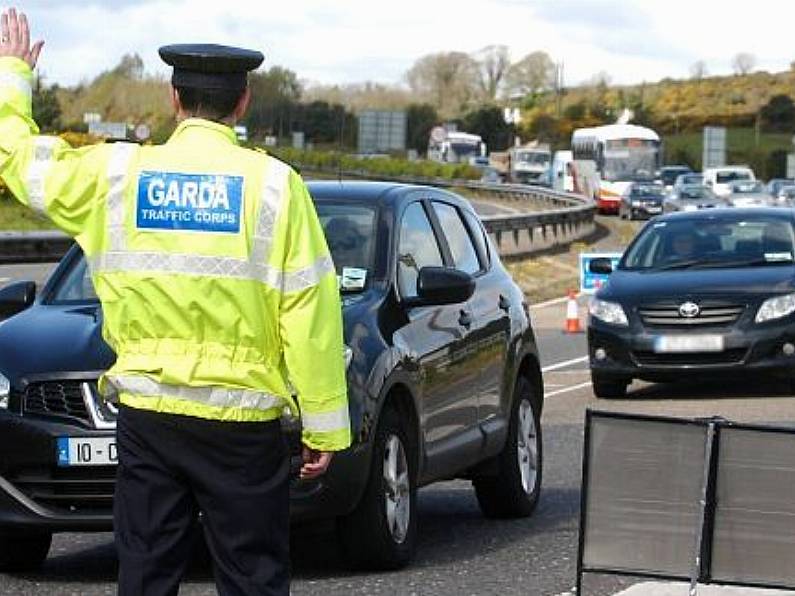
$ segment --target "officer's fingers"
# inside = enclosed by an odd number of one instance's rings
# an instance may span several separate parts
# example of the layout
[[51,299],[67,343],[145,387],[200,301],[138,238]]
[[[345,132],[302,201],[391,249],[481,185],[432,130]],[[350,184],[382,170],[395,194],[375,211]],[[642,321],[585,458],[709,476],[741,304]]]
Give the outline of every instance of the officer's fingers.
[[0,18],[0,35],[5,44],[9,39],[9,29],[8,14],[7,12],[3,12]]
[[19,39],[19,27],[17,14],[15,8],[10,8],[9,11],[8,25],[9,29],[8,34],[9,45],[14,48],[18,47]]
[[29,25],[25,13],[20,13],[19,18],[19,42],[21,51],[26,54],[29,52],[30,46]]
[[36,66],[41,50],[44,44],[44,41],[38,40],[33,46],[30,51],[26,60],[30,67],[33,68]]

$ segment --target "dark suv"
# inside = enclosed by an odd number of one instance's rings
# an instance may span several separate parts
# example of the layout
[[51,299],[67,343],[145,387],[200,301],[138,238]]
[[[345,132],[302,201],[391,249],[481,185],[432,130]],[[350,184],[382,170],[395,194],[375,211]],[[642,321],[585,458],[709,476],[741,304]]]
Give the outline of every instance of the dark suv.
[[[543,391],[538,354],[523,295],[506,272],[470,204],[455,194],[432,188],[383,183],[319,182],[309,184],[338,272],[343,300],[350,406],[354,445],[334,459],[328,474],[316,481],[293,480],[291,495],[294,521],[334,517],[350,563],[377,568],[397,567],[409,561],[416,547],[416,488],[440,479],[471,478],[482,510],[489,517],[529,516],[540,494],[542,465],[541,418]],[[0,290],[0,310],[7,319],[0,326],[0,567],[7,570],[34,566],[45,560],[53,531],[110,530],[115,471],[115,408],[97,393],[96,380],[115,358],[101,336],[102,315],[80,249],[72,247],[37,296],[33,282],[18,282]],[[282,420],[299,462],[299,421]]]

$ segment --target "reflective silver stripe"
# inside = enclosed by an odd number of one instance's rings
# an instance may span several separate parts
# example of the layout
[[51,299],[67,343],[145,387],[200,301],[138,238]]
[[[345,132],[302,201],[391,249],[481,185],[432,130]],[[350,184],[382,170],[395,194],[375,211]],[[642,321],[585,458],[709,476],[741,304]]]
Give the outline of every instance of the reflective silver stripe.
[[126,235],[124,227],[125,215],[124,195],[125,187],[124,183],[131,159],[137,146],[130,143],[115,143],[112,148],[107,168],[108,193],[106,202],[109,250],[114,251],[124,250],[126,246]]
[[45,182],[47,173],[53,162],[53,156],[56,143],[60,140],[56,137],[48,136],[36,136],[33,141],[33,154],[32,159],[28,167],[26,182],[28,193],[30,207],[36,211],[43,214],[45,213]]
[[275,159],[269,159],[268,166],[263,185],[259,215],[257,221],[250,257],[251,262],[255,264],[265,264],[270,254],[275,223],[284,202],[283,197],[289,181],[289,166]]
[[324,257],[308,268],[290,273],[285,273],[264,265],[254,265],[248,260],[226,257],[158,252],[136,252],[119,251],[105,252],[87,258],[92,273],[104,272],[165,273],[207,276],[250,280],[262,282],[274,289],[284,292],[294,292],[309,288],[317,284],[324,273],[333,271],[333,265],[329,257]]
[[293,272],[288,272],[282,273],[280,286],[283,293],[295,292],[307,289],[319,283],[323,276],[335,270],[331,256],[323,256],[307,267]]
[[283,407],[285,403],[284,399],[278,396],[259,391],[212,386],[200,387],[189,387],[159,383],[145,376],[112,375],[107,377],[117,391],[145,397],[164,397],[193,402],[208,406],[228,408],[237,407],[248,409],[266,410]]
[[0,87],[12,87],[24,95],[29,102],[31,101],[32,93],[31,83],[25,78],[17,74],[8,72],[0,73]]
[[311,432],[332,432],[350,428],[350,424],[348,407],[345,406],[337,410],[329,412],[317,413],[308,413],[304,411],[301,415],[303,428]]

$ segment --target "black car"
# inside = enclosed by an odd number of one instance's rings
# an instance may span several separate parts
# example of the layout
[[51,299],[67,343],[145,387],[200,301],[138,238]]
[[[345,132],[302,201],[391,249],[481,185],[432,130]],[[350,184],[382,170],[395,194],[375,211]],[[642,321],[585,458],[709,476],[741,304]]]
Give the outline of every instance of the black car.
[[661,184],[667,189],[670,189],[675,183],[675,182],[680,175],[692,173],[692,169],[688,166],[684,165],[672,165],[668,166],[661,167],[659,176]]
[[[382,183],[315,182],[309,185],[337,268],[343,301],[353,447],[335,457],[328,473],[317,481],[294,480],[290,488],[293,521],[335,518],[347,559],[355,564],[385,569],[408,563],[415,549],[417,519],[416,488],[440,479],[471,478],[483,513],[491,517],[527,516],[532,512],[539,497],[542,467],[541,420],[543,389],[536,344],[522,293],[507,274],[470,204],[455,194],[432,188]],[[19,282],[0,290],[0,310],[7,319],[0,324],[0,521],[0,568],[8,570],[34,566],[45,559],[53,532],[111,529],[115,470],[114,426],[116,410],[97,393],[97,378],[116,358],[101,337],[102,314],[81,251],[73,246],[37,295],[32,282]],[[293,450],[293,462],[300,465],[300,428],[297,420],[282,420]]]
[[642,218],[648,218],[662,213],[663,209],[663,202],[666,196],[665,190],[660,185],[645,183],[635,182],[627,187],[621,198],[621,202],[619,206],[619,216],[623,219],[627,218],[631,220]]
[[[792,210],[727,208],[668,214],[647,223],[628,247],[606,284],[596,293],[589,307],[588,342],[593,390],[597,397],[621,397],[632,379],[671,381],[690,378],[711,378],[754,373],[774,373],[795,380],[795,216]],[[611,268],[609,259],[596,259],[589,264],[593,272],[609,273]]]

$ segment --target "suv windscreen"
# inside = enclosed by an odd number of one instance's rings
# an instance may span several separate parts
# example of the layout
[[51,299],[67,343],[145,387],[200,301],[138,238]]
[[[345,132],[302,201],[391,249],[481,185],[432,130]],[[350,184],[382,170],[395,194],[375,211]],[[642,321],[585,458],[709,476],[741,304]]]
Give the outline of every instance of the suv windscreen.
[[320,201],[315,202],[316,209],[338,275],[342,275],[344,269],[358,269],[372,273],[373,267],[375,236],[375,209],[369,206],[344,202]]
[[795,253],[795,231],[789,222],[773,218],[739,218],[733,219],[695,220],[681,219],[659,222],[645,228],[627,251],[618,268],[627,270],[732,267],[783,264],[792,264]]
[[49,301],[50,304],[63,304],[93,302],[97,302],[98,298],[95,292],[90,276],[85,258],[82,255],[77,261],[58,282],[54,288],[51,299]]
[[748,172],[740,171],[725,171],[716,173],[716,182],[722,184],[727,184],[733,181],[738,180],[751,180],[751,176]]

